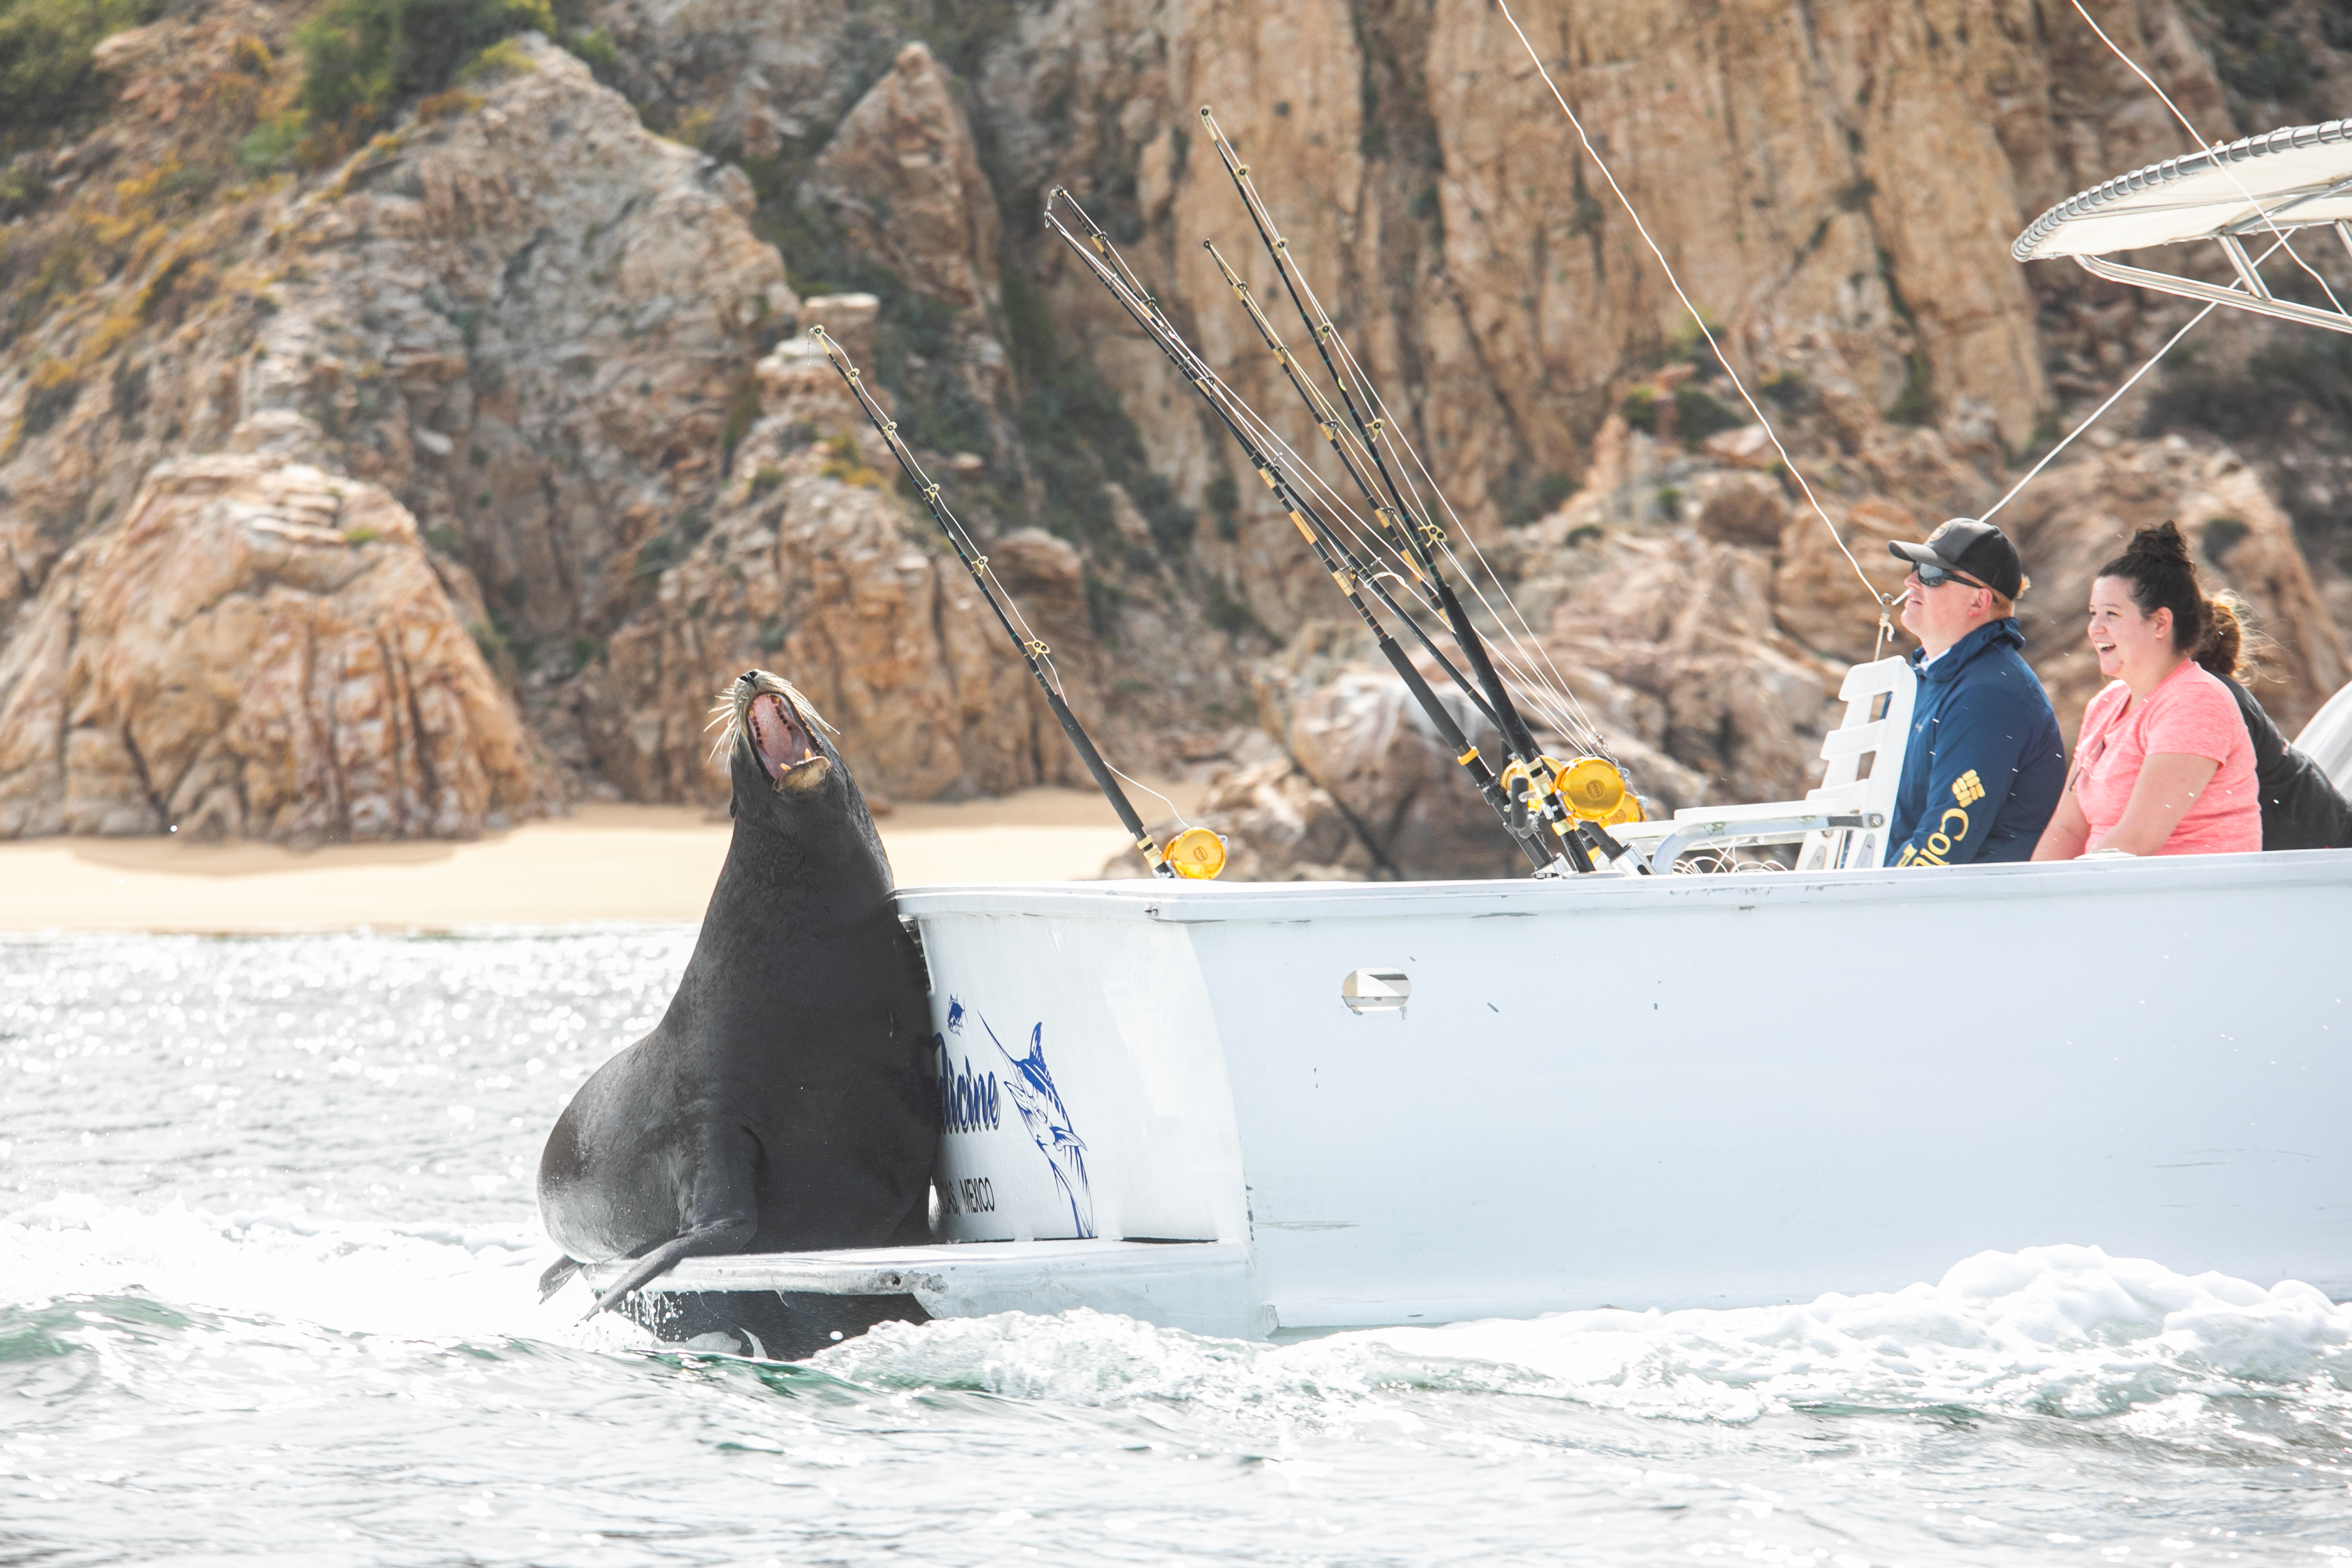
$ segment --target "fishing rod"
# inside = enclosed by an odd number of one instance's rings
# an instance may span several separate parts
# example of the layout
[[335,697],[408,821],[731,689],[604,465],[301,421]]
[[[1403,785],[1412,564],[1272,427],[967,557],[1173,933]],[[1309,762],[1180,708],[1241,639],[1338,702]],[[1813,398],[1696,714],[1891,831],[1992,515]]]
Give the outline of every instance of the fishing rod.
[[[1543,753],[1435,554],[1445,532],[1424,510],[1408,503],[1380,449],[1381,421],[1368,416],[1332,359],[1331,345],[1338,338],[1337,327],[1319,308],[1310,310],[1290,263],[1288,245],[1248,179],[1248,170],[1216,123],[1210,107],[1201,108],[1202,122],[1347,412],[1356,440],[1349,441],[1329,402],[1301,373],[1297,361],[1243,280],[1213,242],[1203,241],[1228,286],[1239,300],[1377,520],[1402,542],[1406,562],[1435,597],[1448,628],[1477,677],[1512,763],[1504,773],[1506,792],[1517,795],[1523,779],[1553,834],[1570,840],[1580,816],[1562,796],[1563,766]],[[1600,825],[1589,823],[1611,860],[1622,853]],[[1614,790],[1606,808],[1612,809],[1623,799],[1622,773],[1616,774]],[[1360,449],[1381,481],[1378,491],[1357,460]]]
[[1017,607],[1011,612],[990,582],[987,557],[971,545],[969,535],[940,497],[940,486],[927,476],[899,435],[896,420],[887,416],[863,383],[861,373],[820,324],[809,331],[887,446],[1034,679],[1053,713],[1155,877],[1206,879],[1222,870],[1224,858],[1223,841],[1206,828],[1192,827],[1176,837],[1163,854],[1059,689],[1057,670],[1049,677],[1050,650],[1045,643],[1014,624]]
[[[1404,563],[1424,587],[1440,595],[1440,607],[1456,644],[1469,658],[1479,678],[1479,689],[1469,692],[1500,733],[1507,763],[1499,779],[1504,795],[1516,803],[1527,796],[1526,810],[1539,811],[1556,836],[1566,837],[1573,814],[1551,797],[1559,793],[1551,782],[1561,766],[1543,755],[1485,656],[1483,641],[1466,626],[1458,603],[1424,554],[1403,553]],[[1241,279],[1212,241],[1202,243],[1295,389],[1298,390],[1347,473],[1356,483],[1381,528],[1393,536],[1410,537],[1412,531],[1402,518],[1375,494],[1351,453],[1327,400],[1298,374],[1297,363]]]
[[[1591,861],[1580,842],[1563,837],[1560,855],[1549,854],[1537,840],[1527,807],[1507,795],[1499,779],[1403,649],[1361,595],[1366,586],[1411,628],[1458,682],[1463,679],[1355,554],[1314,505],[1299,493],[1283,468],[1218,396],[1214,374],[1126,268],[1107,236],[1066,191],[1058,188],[1050,194],[1044,219],[1209,405],[1372,636],[1380,650],[1507,827],[1538,873],[1557,873],[1564,860],[1569,869],[1590,870]],[[1055,203],[1066,203],[1090,232],[1083,241],[1062,222]]]
[[[1121,304],[1191,382],[1205,375],[1215,384],[1215,376],[1161,311],[1157,300],[1130,271],[1105,232],[1065,188],[1049,193],[1046,224],[1074,247]],[[1381,602],[1404,622],[1423,648],[1489,722],[1500,724],[1480,689],[1471,682],[1381,584],[1386,574],[1369,570],[1313,508],[1308,509],[1343,564],[1357,574]],[[1058,220],[1051,209],[1055,201],[1066,204],[1088,230],[1088,242],[1113,270],[1105,271]],[[1262,452],[1264,445],[1235,430],[1236,437],[1253,452]]]

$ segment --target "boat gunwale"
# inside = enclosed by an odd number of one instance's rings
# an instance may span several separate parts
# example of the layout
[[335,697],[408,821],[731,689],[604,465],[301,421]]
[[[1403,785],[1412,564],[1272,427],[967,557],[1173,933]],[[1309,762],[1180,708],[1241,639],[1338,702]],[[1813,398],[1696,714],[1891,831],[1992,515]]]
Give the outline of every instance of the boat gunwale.
[[2352,891],[2352,848],[1947,867],[1922,871],[1877,868],[1827,871],[1406,882],[1175,883],[1142,879],[1092,883],[976,883],[920,886],[898,889],[899,913],[917,920],[961,916],[1069,918],[1184,924],[1438,917],[1490,918],[1588,912],[1632,913],[1673,908],[1933,900],[1982,900],[2207,890],[2229,892],[2337,886]]

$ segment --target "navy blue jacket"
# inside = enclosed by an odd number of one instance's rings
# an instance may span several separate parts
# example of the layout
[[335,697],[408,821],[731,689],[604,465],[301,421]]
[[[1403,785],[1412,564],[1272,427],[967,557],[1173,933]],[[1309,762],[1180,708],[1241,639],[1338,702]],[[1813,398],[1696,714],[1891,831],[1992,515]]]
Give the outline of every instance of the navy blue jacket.
[[2025,640],[2015,618],[2002,618],[1979,626],[1927,666],[1921,649],[1909,656],[1919,683],[1889,837],[1887,865],[1927,865],[2027,860],[2059,804],[2065,779],[2065,753],[2052,703],[2020,651]]

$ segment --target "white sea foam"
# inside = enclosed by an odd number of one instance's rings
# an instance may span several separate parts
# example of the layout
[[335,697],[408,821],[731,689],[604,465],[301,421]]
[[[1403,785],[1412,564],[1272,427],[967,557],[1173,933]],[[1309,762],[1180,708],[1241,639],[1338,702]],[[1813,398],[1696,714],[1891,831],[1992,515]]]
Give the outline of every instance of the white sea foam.
[[1780,1307],[1638,1312],[1607,1309],[1513,1321],[1353,1331],[1281,1348],[1201,1339],[1087,1311],[891,1326],[820,1354],[816,1364],[856,1382],[983,1389],[1003,1395],[1087,1405],[1149,1398],[1236,1405],[1308,1393],[1350,1398],[1396,1385],[1552,1396],[1649,1415],[1738,1423],[1810,1405],[1908,1409],[1937,1406],[2091,1417],[2150,1411],[2182,1397],[2295,1394],[2339,1411],[2352,1405],[2352,1310],[2298,1282],[2265,1288],[2214,1273],[2188,1277],[2147,1260],[2112,1258],[2095,1247],[2051,1247],[1979,1255],[1956,1265],[1936,1284]]
[[632,1346],[652,1342],[640,1331],[618,1319],[600,1320],[595,1332],[572,1331],[583,1301],[572,1291],[542,1308],[536,1298],[535,1277],[555,1253],[535,1224],[489,1230],[425,1225],[412,1227],[324,1221],[292,1205],[217,1215],[174,1203],[151,1211],[69,1194],[0,1218],[0,1256],[10,1260],[0,1288],[0,1306],[28,1306],[68,1297],[142,1295],[181,1309],[317,1325],[330,1330],[425,1340],[485,1342],[509,1337],[542,1339],[580,1345]]
[[[1640,1415],[1737,1423],[1806,1406],[2032,1412],[2081,1417],[2132,1415],[2147,1430],[2198,1413],[2214,1397],[2294,1395],[2305,1411],[2352,1414],[2352,1309],[2295,1281],[2266,1288],[2211,1272],[2194,1276],[2082,1246],[1978,1254],[1934,1283],[1778,1307],[1641,1312],[1607,1309],[1449,1325],[1350,1331],[1283,1347],[1203,1337],[1088,1310],[889,1325],[819,1354],[814,1365],[850,1381],[885,1387],[971,1389],[1024,1400],[1091,1406],[1158,1400],[1231,1411],[1326,1404],[1332,1414],[1387,1389],[1408,1388],[1559,1397]],[[180,1307],[404,1338],[480,1342],[509,1337],[620,1350],[650,1344],[642,1331],[609,1315],[583,1331],[574,1321],[586,1298],[577,1286],[541,1307],[534,1279],[554,1251],[534,1224],[491,1229],[330,1223],[292,1205],[218,1215],[174,1204],[152,1211],[68,1194],[0,1218],[0,1305],[136,1292]]]

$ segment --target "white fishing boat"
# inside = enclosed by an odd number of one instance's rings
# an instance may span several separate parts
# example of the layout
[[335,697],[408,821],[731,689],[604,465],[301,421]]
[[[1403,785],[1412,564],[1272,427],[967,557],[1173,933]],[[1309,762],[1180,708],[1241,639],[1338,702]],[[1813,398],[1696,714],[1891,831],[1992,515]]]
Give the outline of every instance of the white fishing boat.
[[[940,887],[901,893],[929,963],[942,1085],[939,1246],[895,1250],[687,1259],[650,1290],[705,1297],[696,1332],[741,1321],[761,1292],[890,1297],[931,1317],[1086,1307],[1222,1335],[1536,1313],[1579,1307],[1736,1306],[1902,1286],[1976,1252],[2071,1240],[2262,1282],[2294,1278],[2352,1297],[2352,849],[2116,861],[1406,884],[1126,883]],[[1791,831],[1702,812],[1695,825],[1719,837]]]
[[[1610,830],[1630,852],[1602,872],[1483,882],[1234,885],[1192,880],[912,888],[899,897],[929,965],[941,1095],[936,1246],[688,1259],[646,1288],[654,1317],[680,1336],[748,1327],[781,1300],[866,1297],[876,1319],[1091,1308],[1202,1332],[1244,1335],[1614,1307],[1727,1307],[1901,1287],[1976,1252],[2070,1241],[2261,1282],[2294,1278],[2352,1297],[2352,849],[1893,870],[1881,866],[1913,694],[1907,665],[1888,658],[1849,673],[1845,721],[1824,741],[1825,783],[1804,801],[1697,808]],[[2019,258],[2074,255],[2102,275],[2281,317],[2331,314],[2274,300],[2240,237],[2323,224],[2352,248],[2352,142],[2336,125],[2283,132],[2146,169],[2061,204],[2020,237]],[[2123,266],[2103,253],[2200,239],[2221,244],[2239,279],[2233,289]],[[2352,784],[2352,688],[2297,737],[2341,787]],[[1793,865],[1670,875],[1690,851],[1793,843]]]

